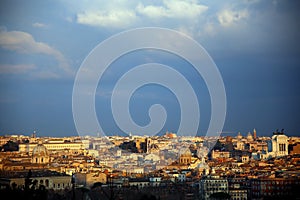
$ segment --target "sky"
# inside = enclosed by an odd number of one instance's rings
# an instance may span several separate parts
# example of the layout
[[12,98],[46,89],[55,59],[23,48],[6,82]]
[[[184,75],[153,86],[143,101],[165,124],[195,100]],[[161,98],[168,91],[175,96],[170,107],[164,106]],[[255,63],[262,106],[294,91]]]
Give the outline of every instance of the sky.
[[[300,73],[300,51],[298,43],[300,26],[299,19],[300,2],[295,0],[234,0],[222,1],[172,0],[152,1],[138,0],[82,1],[78,2],[61,0],[53,1],[29,1],[2,0],[0,6],[0,135],[11,134],[29,135],[35,130],[38,136],[69,136],[78,134],[73,118],[72,107],[72,95],[75,78],[78,71],[85,59],[96,46],[110,37],[121,32],[136,28],[151,27],[167,28],[184,33],[202,45],[217,66],[223,80],[226,93],[227,112],[222,135],[235,135],[239,132],[245,135],[255,128],[258,135],[270,135],[277,129],[284,129],[288,136],[300,136],[300,125],[299,121],[300,109],[299,77]],[[95,106],[99,122],[106,134],[125,135],[113,118],[110,99],[115,85],[122,75],[135,66],[152,62],[168,65],[179,71],[190,83],[198,98],[201,118],[196,135],[205,135],[209,125],[211,113],[211,103],[209,93],[204,81],[187,61],[169,52],[145,49],[128,53],[115,60],[104,74],[98,85],[95,95]],[[142,127],[149,123],[148,111],[152,104],[162,104],[168,115],[160,134],[167,131],[176,132],[181,119],[180,103],[169,89],[156,84],[148,84],[135,91],[130,100],[130,113],[133,120]]]

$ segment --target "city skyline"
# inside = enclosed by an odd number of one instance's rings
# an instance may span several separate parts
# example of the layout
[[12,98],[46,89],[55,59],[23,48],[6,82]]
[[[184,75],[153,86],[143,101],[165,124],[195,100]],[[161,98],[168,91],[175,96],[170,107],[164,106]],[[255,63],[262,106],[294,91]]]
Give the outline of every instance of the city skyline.
[[[113,35],[133,28],[158,27],[172,29],[186,34],[202,45],[216,64],[224,82],[227,100],[227,112],[223,131],[235,136],[239,131],[244,135],[255,128],[259,136],[271,136],[276,129],[285,129],[285,133],[290,136],[300,136],[300,125],[297,117],[300,113],[299,75],[300,53],[297,44],[300,28],[297,22],[298,17],[299,3],[295,1],[229,1],[216,3],[208,1],[161,1],[149,2],[137,0],[120,2],[90,1],[83,3],[64,1],[45,1],[41,2],[31,1],[2,1],[0,8],[0,120],[0,135],[11,134],[30,135],[35,129],[39,136],[68,136],[77,134],[72,115],[72,91],[76,73],[86,57],[97,45]],[[130,52],[113,62],[98,86],[95,99],[98,119],[107,133],[123,135],[114,120],[111,112],[110,99],[115,84],[122,75],[137,65],[154,62],[170,66],[182,73],[191,84],[198,98],[201,118],[197,135],[203,136],[207,130],[211,113],[210,109],[211,103],[207,87],[201,76],[195,72],[187,61],[171,53],[149,49],[140,51]],[[131,98],[130,109],[133,120],[141,126],[149,124],[148,110],[152,104],[163,104],[168,114],[167,121],[160,133],[177,131],[180,120],[179,104],[174,94],[167,88],[157,85],[145,85],[137,90]]]
[[279,130],[274,132],[272,138],[256,136],[256,129],[252,132],[243,137],[240,133],[235,137],[219,137],[216,143],[214,138],[178,136],[171,132],[159,137],[139,136],[122,137],[118,136],[104,137],[66,137],[62,138],[29,136],[0,136],[0,161],[1,194],[9,196],[13,199],[19,199],[24,196],[33,196],[39,199],[58,199],[62,196],[68,199],[120,199],[146,199],[138,196],[145,193],[153,199],[208,199],[221,196],[231,199],[259,199],[263,198],[294,199],[299,196],[298,190],[300,183],[299,175],[300,147],[300,137],[289,137]]

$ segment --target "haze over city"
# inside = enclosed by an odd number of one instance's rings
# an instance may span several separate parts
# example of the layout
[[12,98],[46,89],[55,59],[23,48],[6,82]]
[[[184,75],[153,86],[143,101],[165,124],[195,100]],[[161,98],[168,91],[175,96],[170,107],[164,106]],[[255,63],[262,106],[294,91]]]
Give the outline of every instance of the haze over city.
[[[223,132],[234,136],[239,132],[245,134],[255,128],[258,135],[269,136],[277,129],[285,128],[285,133],[290,136],[299,136],[300,125],[298,118],[300,111],[299,77],[300,53],[298,44],[299,34],[299,1],[263,1],[257,0],[249,1],[180,1],[176,0],[152,1],[132,0],[134,1],[85,1],[81,2],[63,1],[1,1],[0,10],[0,135],[11,134],[19,134],[30,135],[35,129],[38,136],[66,136],[77,135],[72,113],[72,92],[76,73],[86,57],[97,45],[113,35],[133,28],[158,27],[172,29],[188,35],[202,45],[218,67],[225,86],[227,101],[227,111]],[[131,68],[141,64],[156,62],[170,66],[182,73],[191,84],[198,99],[201,116],[198,132],[194,134],[204,135],[207,130],[211,113],[210,109],[211,103],[206,84],[186,60],[167,52],[155,50],[140,50],[124,55],[113,62],[100,81],[96,93],[96,109],[99,122],[107,133],[120,135],[124,134],[117,126],[112,115],[110,101],[111,93],[118,79]],[[151,84],[139,88],[133,95],[130,102],[130,110],[133,120],[142,127],[149,123],[148,109],[154,104],[163,104],[168,114],[166,123],[160,133],[177,131],[180,120],[180,110],[178,100],[167,88]]]

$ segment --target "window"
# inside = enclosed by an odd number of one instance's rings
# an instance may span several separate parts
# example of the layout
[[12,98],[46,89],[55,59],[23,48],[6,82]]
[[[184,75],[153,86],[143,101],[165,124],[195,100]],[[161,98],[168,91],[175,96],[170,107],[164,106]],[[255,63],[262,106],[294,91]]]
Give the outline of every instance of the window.
[[49,180],[47,179],[46,178],[45,183],[46,187],[49,187]]

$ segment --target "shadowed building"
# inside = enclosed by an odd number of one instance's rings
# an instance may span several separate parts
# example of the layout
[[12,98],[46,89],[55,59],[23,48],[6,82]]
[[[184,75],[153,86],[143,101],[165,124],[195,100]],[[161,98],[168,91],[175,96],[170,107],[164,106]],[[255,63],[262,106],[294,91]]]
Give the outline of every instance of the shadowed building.
[[23,188],[25,187],[25,183],[26,179],[29,179],[34,186],[35,188],[39,188],[41,186],[45,186],[46,189],[61,190],[72,187],[71,186],[71,176],[57,172],[46,170],[36,170],[38,171],[27,172],[29,171],[17,172],[13,172],[2,174],[0,174],[0,179],[2,180],[6,179],[10,186],[10,187]]

